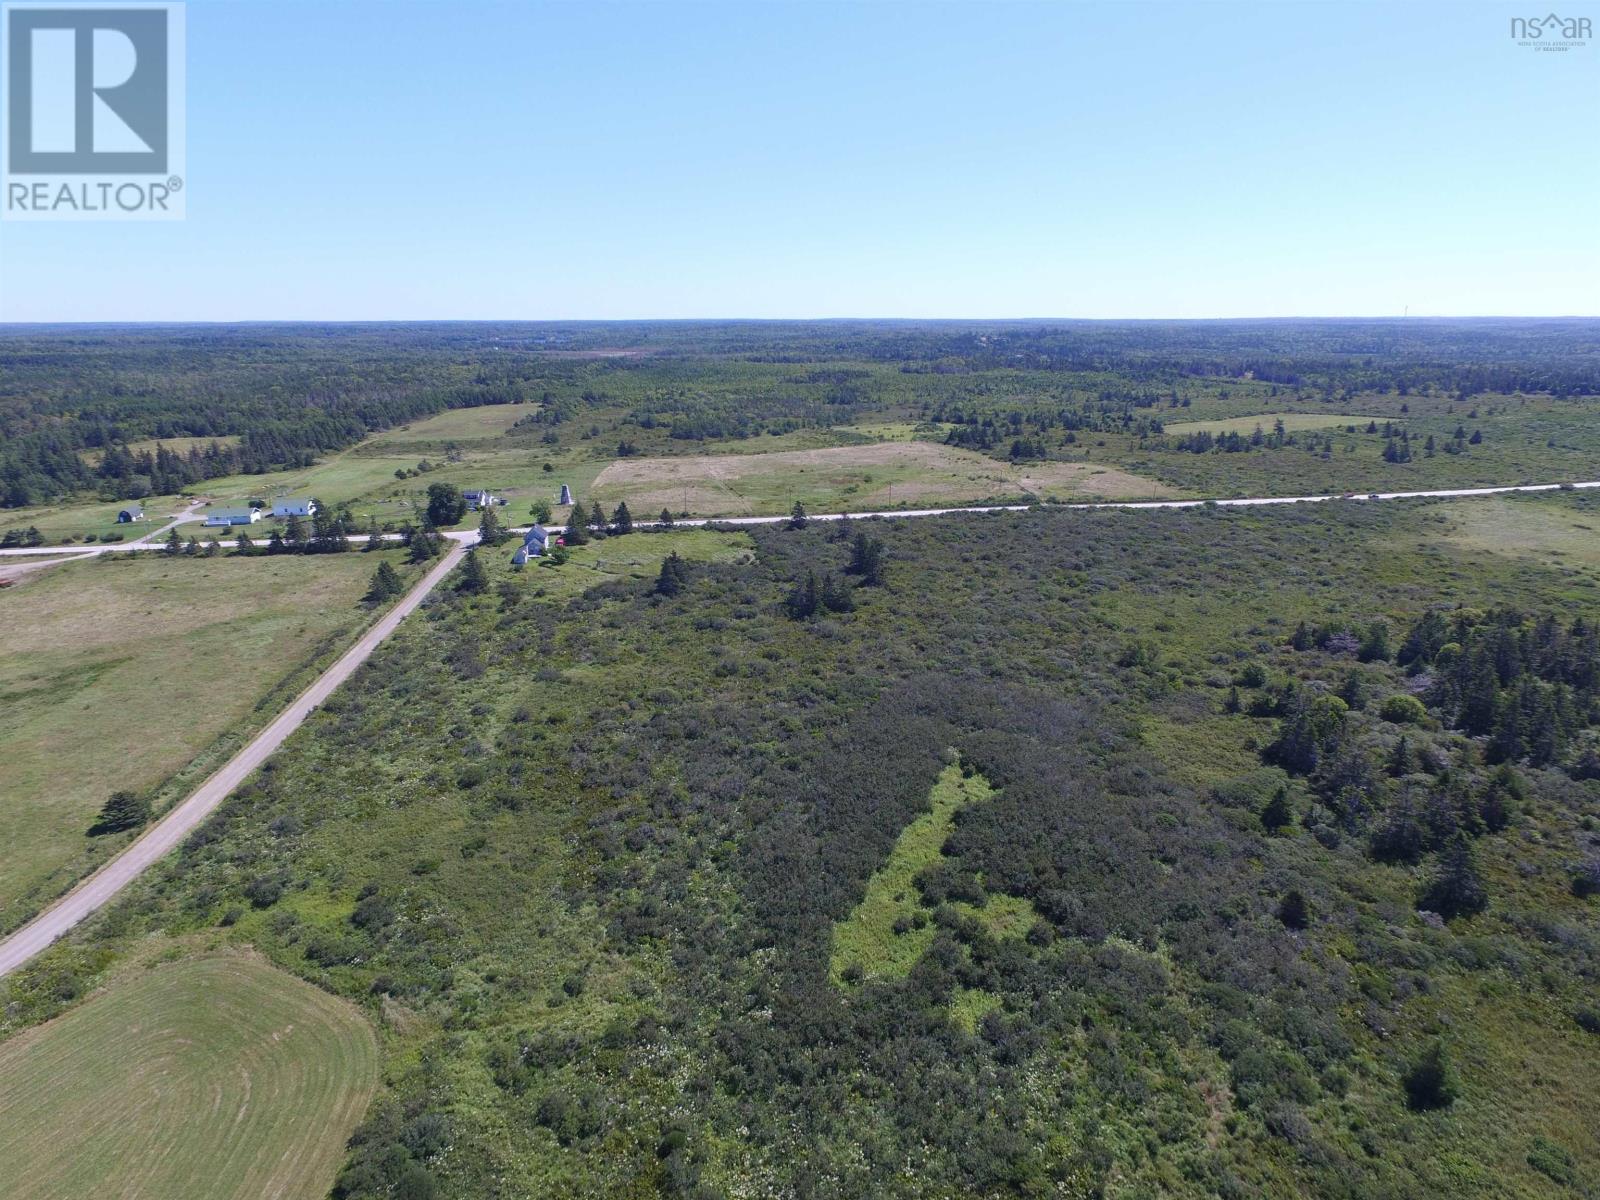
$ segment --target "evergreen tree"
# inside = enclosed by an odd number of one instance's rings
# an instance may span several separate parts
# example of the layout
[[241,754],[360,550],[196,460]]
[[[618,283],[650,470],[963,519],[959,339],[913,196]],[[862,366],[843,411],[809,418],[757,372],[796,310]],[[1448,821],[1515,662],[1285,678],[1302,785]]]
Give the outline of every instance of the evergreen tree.
[[196,538],[191,535],[185,543],[183,551],[185,555],[192,556],[198,555],[200,548],[199,544]]
[[818,582],[814,571],[808,573],[805,580],[797,583],[786,601],[787,612],[793,618],[799,620],[808,619],[817,613],[820,601]]
[[285,553],[287,549],[282,533],[275,529],[270,536],[267,546],[266,553],[270,555],[279,555]]
[[298,515],[290,514],[286,522],[282,540],[292,551],[299,552],[305,548],[307,537],[304,523]]
[[510,535],[505,530],[500,520],[495,504],[487,504],[482,507],[481,511],[478,531],[480,543],[491,546],[497,546],[505,542]]
[[1310,919],[1309,906],[1303,894],[1298,890],[1291,890],[1282,897],[1277,910],[1278,919],[1288,929],[1303,930],[1308,927]]
[[371,584],[365,598],[369,602],[379,603],[400,593],[403,585],[399,575],[388,561],[382,561],[372,577]]
[[438,534],[430,528],[414,528],[409,531],[407,539],[409,550],[408,561],[414,564],[428,561],[437,556],[441,548],[440,544],[442,540]]
[[183,539],[175,527],[169,534],[165,544],[164,550],[168,555],[175,556],[180,553],[183,547]]
[[1358,657],[1361,662],[1388,661],[1392,654],[1389,628],[1386,622],[1379,620],[1370,625],[1359,648]]
[[687,564],[674,550],[663,562],[654,589],[656,594],[668,597],[676,596],[682,592],[687,584]]
[[461,579],[458,585],[458,590],[468,595],[482,593],[488,586],[487,574],[478,556],[476,548],[468,551],[463,562]]
[[216,556],[220,550],[220,542],[214,533],[205,544],[203,552],[203,556],[208,558]]
[[365,551],[369,552],[383,549],[384,539],[375,519],[369,525],[367,545],[366,543]]
[[570,512],[569,519],[564,535],[565,544],[569,547],[584,545],[588,539],[584,524],[582,504],[575,499]]
[[800,530],[805,528],[808,523],[808,517],[802,502],[796,501],[792,509],[788,527],[793,530]]
[[1407,1070],[1403,1080],[1408,1106],[1414,1110],[1427,1110],[1447,1107],[1453,1103],[1459,1094],[1459,1081],[1443,1041],[1434,1040]]
[[861,576],[862,586],[880,586],[884,581],[884,550],[882,541],[869,537],[865,532],[858,532],[852,542],[852,555],[846,571]]
[[1423,909],[1438,913],[1448,919],[1479,914],[1487,907],[1488,893],[1478,869],[1472,848],[1464,833],[1457,832],[1441,854],[1439,868],[1434,878],[1421,894],[1419,902]]
[[1415,773],[1418,769],[1417,759],[1411,749],[1407,735],[1402,734],[1389,758],[1387,769],[1391,776],[1399,778]]
[[612,531],[620,536],[633,532],[633,520],[630,512],[625,502],[621,502],[614,511],[611,522]]
[[597,500],[591,506],[588,523],[592,530],[603,533],[606,528],[606,520],[602,509]]
[[852,588],[829,573],[824,575],[818,594],[818,600],[822,608],[830,612],[843,613],[852,611],[856,608]]
[[1276,833],[1292,825],[1294,818],[1293,808],[1286,787],[1280,784],[1259,817],[1263,826],[1269,833]]
[[241,530],[237,536],[235,553],[243,557],[255,554],[255,544],[245,531]]
[[151,806],[148,798],[129,791],[118,791],[113,793],[103,805],[88,833],[93,836],[124,831],[143,825],[151,816]]
[[659,525],[664,529],[671,529],[675,524],[673,516],[670,510],[664,507],[660,514],[658,521]]

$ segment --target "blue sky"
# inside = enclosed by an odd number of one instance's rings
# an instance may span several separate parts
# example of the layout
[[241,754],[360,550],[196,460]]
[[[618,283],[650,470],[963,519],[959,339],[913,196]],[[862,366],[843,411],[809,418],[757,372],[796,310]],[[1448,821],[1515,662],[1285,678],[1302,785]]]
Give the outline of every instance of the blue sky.
[[[944,316],[1162,317],[1600,313],[1600,41],[1566,54],[1532,53],[1509,38],[1509,19],[1527,6],[1466,3],[649,4],[194,0],[188,6],[188,219],[181,223],[0,223],[0,320],[137,320]],[[1600,22],[1600,2],[1566,8]]]

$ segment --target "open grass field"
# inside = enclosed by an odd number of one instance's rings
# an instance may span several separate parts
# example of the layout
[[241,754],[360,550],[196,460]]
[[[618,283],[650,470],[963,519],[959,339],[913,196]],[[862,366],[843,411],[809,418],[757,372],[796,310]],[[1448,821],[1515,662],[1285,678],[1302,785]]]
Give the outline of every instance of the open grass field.
[[1028,496],[1087,497],[1114,499],[1171,495],[1171,488],[1114,468],[1075,463],[1045,462],[1016,467],[970,452],[931,443],[884,442],[875,444],[767,454],[624,459],[609,465],[595,477],[591,497],[607,507],[625,500],[636,514],[650,514],[664,507],[698,516],[726,516],[780,513],[798,500],[812,511],[866,511],[903,506],[953,505],[984,500],[1019,500]]
[[117,984],[50,1023],[22,1032],[0,1048],[0,1200],[84,1200],[88,1197],[137,1197],[143,1200],[319,1200],[331,1187],[348,1136],[370,1101],[378,1081],[378,1051],[373,1031],[355,1008],[249,955],[233,954],[165,965]]
[[1600,576],[1600,511],[1543,498],[1512,498],[1452,503],[1441,508],[1448,524],[1447,540],[1468,553],[1488,553],[1563,570],[1579,570],[1592,577]]
[[1364,414],[1268,412],[1259,414],[1212,420],[1198,420],[1169,423],[1163,427],[1171,435],[1205,432],[1224,434],[1231,432],[1250,434],[1258,427],[1270,434],[1280,420],[1286,432],[1343,427],[1349,425],[1364,427],[1373,420],[1382,421],[1386,418]]
[[385,431],[369,441],[370,446],[399,445],[453,441],[467,441],[496,438],[504,434],[518,421],[538,410],[535,404],[505,404],[468,407],[449,410],[426,419]]
[[121,555],[52,567],[0,592],[0,744],[0,822],[7,834],[0,846],[0,929],[8,928],[76,877],[118,837],[87,838],[85,831],[110,791],[154,789],[250,714],[260,700],[306,661],[347,636],[367,619],[359,602],[377,562],[372,554],[338,556],[200,559]]

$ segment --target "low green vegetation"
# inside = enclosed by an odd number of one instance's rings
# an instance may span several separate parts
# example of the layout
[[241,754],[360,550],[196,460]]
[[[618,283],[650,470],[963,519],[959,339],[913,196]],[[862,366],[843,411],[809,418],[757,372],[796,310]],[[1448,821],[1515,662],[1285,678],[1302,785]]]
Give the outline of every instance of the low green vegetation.
[[346,1143],[378,1084],[378,1046],[359,1010],[251,957],[232,953],[159,966],[119,982],[69,1013],[0,1045],[0,1198],[7,1200],[80,1200],[85,1196],[134,1195],[173,1200],[257,1200],[264,1195],[309,1200],[328,1194]]
[[1203,432],[1215,435],[1233,433],[1249,435],[1259,428],[1267,435],[1281,429],[1286,432],[1319,429],[1341,428],[1353,433],[1382,418],[1368,414],[1284,412],[1265,413],[1207,420],[1168,422],[1164,424],[1164,433],[1173,436]]
[[991,789],[979,775],[964,776],[958,764],[951,764],[941,773],[930,794],[931,809],[911,822],[897,840],[887,862],[870,878],[865,895],[846,921],[835,928],[830,973],[837,982],[848,975],[851,982],[881,977],[904,978],[933,941],[934,929],[920,902],[917,875],[938,863],[958,809],[988,798]]

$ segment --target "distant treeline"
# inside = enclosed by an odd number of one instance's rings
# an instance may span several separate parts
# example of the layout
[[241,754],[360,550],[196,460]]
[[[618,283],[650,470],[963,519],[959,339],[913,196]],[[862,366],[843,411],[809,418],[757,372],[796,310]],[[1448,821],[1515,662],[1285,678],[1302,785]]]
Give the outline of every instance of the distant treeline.
[[[371,330],[171,329],[16,331],[0,336],[0,507],[19,507],[89,490],[113,499],[168,493],[206,478],[308,465],[317,454],[349,446],[369,433],[454,407],[513,402],[524,398],[525,378],[502,367],[467,363],[436,335],[412,342],[400,327]],[[166,450],[129,452],[128,444],[175,437],[231,439],[183,454]]]
[[[932,418],[960,426],[952,444],[1034,458],[1048,429],[1160,435],[1159,410],[1182,407],[1193,380],[1254,380],[1302,399],[1336,402],[1361,393],[1547,394],[1560,398],[1600,394],[1600,321],[1562,320],[1114,322],[755,322],[97,327],[14,327],[0,332],[0,506],[17,507],[92,489],[112,499],[164,492],[211,477],[299,466],[378,430],[453,407],[541,399],[545,442],[560,440],[554,426],[618,406],[641,431],[666,427],[672,440],[736,438],[847,424],[863,413],[913,400]],[[185,455],[129,454],[129,444],[171,437],[232,440]],[[959,400],[923,395],[924,387],[890,388],[890,380],[916,376],[960,377]],[[598,348],[649,353],[584,358]],[[805,372],[773,374],[777,364],[805,365]]]

